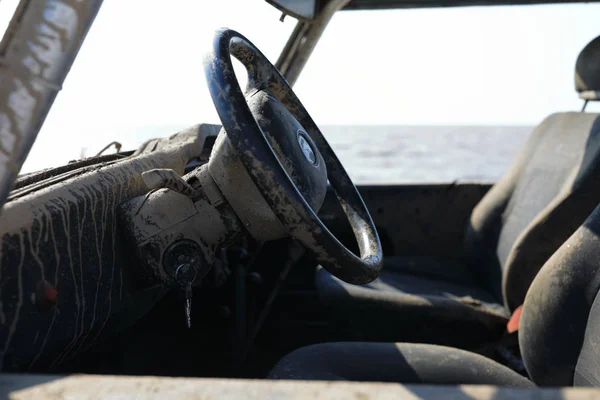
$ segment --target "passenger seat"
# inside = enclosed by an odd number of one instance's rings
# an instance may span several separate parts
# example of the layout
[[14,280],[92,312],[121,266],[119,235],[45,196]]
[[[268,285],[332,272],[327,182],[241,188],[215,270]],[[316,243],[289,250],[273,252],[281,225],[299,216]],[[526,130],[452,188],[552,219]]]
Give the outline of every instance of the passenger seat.
[[[523,303],[529,286],[544,263],[582,223],[600,201],[600,114],[577,112],[564,112],[551,115],[537,126],[507,172],[491,189],[474,209],[467,228],[464,251],[466,263],[458,266],[440,263],[421,264],[418,270],[399,258],[387,257],[380,278],[370,284],[357,286],[343,282],[320,267],[317,272],[316,286],[321,301],[336,319],[350,324],[350,332],[356,333],[355,339],[375,341],[401,341],[443,344],[465,348],[489,341],[501,334],[511,313]],[[600,99],[600,36],[583,48],[576,63],[575,86],[581,98],[587,101]]]

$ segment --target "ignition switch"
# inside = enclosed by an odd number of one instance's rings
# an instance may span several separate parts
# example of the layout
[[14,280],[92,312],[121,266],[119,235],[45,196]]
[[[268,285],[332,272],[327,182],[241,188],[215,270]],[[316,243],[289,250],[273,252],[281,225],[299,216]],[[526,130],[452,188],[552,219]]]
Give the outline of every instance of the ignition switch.
[[183,291],[185,300],[184,307],[187,328],[191,328],[192,285],[196,279],[198,270],[201,270],[202,256],[201,250],[197,244],[190,240],[180,240],[171,245],[164,254],[163,264],[165,271],[176,283],[179,289]]

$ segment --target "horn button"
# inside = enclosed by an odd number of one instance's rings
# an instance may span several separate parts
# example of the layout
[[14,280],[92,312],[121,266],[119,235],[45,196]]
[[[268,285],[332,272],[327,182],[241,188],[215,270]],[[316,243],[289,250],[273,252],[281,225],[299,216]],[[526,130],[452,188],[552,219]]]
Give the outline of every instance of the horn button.
[[310,136],[302,126],[279,100],[264,90],[260,90],[247,98],[248,104],[256,120],[281,164],[307,202],[315,212],[319,210],[325,198],[327,187],[327,171],[324,160]]

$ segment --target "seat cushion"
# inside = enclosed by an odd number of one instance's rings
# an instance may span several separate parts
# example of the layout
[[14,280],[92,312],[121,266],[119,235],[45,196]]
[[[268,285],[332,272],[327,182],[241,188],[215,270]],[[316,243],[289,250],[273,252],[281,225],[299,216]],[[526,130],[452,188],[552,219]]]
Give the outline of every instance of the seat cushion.
[[457,349],[434,345],[399,343],[338,342],[313,345],[296,350],[279,361],[269,374],[270,379],[333,380],[391,382],[410,384],[483,384],[520,387],[534,387],[533,383],[517,373],[504,366],[477,354]]
[[421,263],[422,271],[413,263],[405,260],[389,257],[385,263],[383,272],[378,279],[369,284],[360,286],[348,284],[334,277],[322,268],[317,269],[316,286],[321,302],[328,308],[339,327],[346,328],[350,340],[387,341],[398,341],[443,344],[465,348],[470,348],[497,338],[503,331],[508,317],[502,305],[497,303],[492,295],[481,288],[466,274],[459,268],[448,264],[445,269],[439,264]]

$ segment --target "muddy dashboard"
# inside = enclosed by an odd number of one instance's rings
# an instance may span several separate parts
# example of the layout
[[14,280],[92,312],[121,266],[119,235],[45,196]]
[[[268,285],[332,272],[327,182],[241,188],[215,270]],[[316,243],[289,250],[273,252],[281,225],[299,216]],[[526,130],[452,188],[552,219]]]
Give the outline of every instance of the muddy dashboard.
[[149,190],[140,175],[146,171],[158,168],[169,169],[181,174],[207,161],[211,147],[221,127],[217,125],[200,124],[165,138],[147,141],[135,152],[78,161],[62,167],[22,176],[17,183],[0,216],[1,281],[0,294],[0,325],[9,328],[0,330],[0,341],[4,350],[0,355],[0,371],[50,368],[87,349],[97,341],[118,331],[145,313],[162,294],[161,285],[139,281],[130,275],[136,262],[127,250],[127,243],[119,223],[119,205],[131,199],[145,195]]

